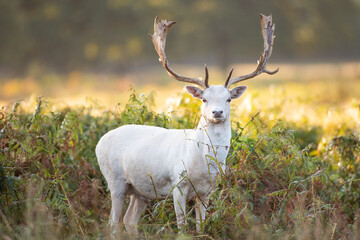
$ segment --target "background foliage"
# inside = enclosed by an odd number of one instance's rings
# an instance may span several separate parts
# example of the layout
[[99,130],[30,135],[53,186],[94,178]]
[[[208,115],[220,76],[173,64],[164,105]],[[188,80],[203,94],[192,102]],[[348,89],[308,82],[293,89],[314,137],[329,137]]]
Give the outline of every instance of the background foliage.
[[156,63],[153,47],[146,34],[152,32],[152,21],[156,15],[178,21],[176,31],[172,31],[169,37],[171,45],[168,49],[169,55],[176,55],[176,61],[198,63],[216,64],[224,68],[234,61],[256,61],[251,56],[257,56],[262,46],[259,30],[259,13],[273,14],[276,25],[276,53],[272,60],[346,59],[358,59],[360,52],[358,45],[360,37],[360,2],[356,0],[309,0],[249,1],[227,0],[223,1],[209,0],[187,0],[181,1],[169,0],[142,0],[138,1],[120,0],[80,0],[76,1],[64,0],[0,0],[0,71],[11,74],[26,74],[38,68],[60,72],[67,72],[75,70],[98,72],[113,72],[124,71],[143,63]]

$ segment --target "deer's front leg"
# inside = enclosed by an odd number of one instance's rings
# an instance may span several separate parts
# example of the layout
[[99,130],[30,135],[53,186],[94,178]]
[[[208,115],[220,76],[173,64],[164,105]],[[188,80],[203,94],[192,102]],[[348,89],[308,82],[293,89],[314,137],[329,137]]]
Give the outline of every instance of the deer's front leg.
[[186,222],[186,192],[178,186],[173,190],[173,197],[174,205],[177,221],[178,228],[181,229],[184,225]]
[[205,221],[206,208],[208,204],[209,200],[208,197],[202,197],[200,200],[197,196],[196,198],[196,204],[195,208],[196,218],[196,230],[199,234],[202,230],[201,224]]

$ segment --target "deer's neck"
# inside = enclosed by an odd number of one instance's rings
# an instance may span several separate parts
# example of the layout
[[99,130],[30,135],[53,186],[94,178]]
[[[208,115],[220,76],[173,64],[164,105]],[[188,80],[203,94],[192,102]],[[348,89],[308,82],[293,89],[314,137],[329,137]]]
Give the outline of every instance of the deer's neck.
[[[209,122],[203,117],[201,117],[200,121],[197,128],[197,137],[199,142],[204,143],[204,148],[209,148],[217,150],[215,151],[221,150],[227,154],[230,146],[231,134],[231,126],[230,119],[226,119],[226,120],[220,123],[215,123]],[[217,159],[220,161],[225,161],[225,159]]]
[[200,121],[197,127],[197,130],[201,130],[202,134],[211,141],[221,144],[222,141],[225,144],[230,141],[231,135],[231,126],[229,118],[224,121],[219,123],[215,123],[209,122],[203,117],[201,117]]
[[201,151],[201,156],[202,161],[198,162],[208,173],[208,167],[212,175],[214,175],[219,172],[219,168],[222,168],[222,171],[225,171],[226,159],[230,147],[231,133],[231,126],[230,121],[231,120],[227,119],[223,122],[215,124],[210,122],[207,122],[205,118],[201,117],[199,124],[195,131],[195,138],[196,144],[195,148]]

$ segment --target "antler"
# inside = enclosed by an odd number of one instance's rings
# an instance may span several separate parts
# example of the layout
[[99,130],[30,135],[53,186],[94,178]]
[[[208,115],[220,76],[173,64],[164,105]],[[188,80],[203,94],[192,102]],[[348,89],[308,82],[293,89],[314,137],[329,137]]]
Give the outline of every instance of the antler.
[[165,68],[169,75],[174,78],[180,81],[185,82],[192,83],[200,86],[204,88],[208,88],[209,87],[208,82],[208,70],[205,64],[205,81],[199,78],[190,78],[182,76],[177,73],[173,70],[171,68],[169,65],[165,52],[166,41],[167,33],[171,26],[176,23],[175,21],[163,20],[159,21],[157,16],[154,21],[154,34],[149,34],[153,42],[155,49],[159,56],[159,60]]
[[231,70],[227,79],[224,86],[227,88],[234,84],[254,77],[260,74],[265,72],[266,73],[272,75],[278,72],[279,68],[274,71],[270,71],[266,69],[266,66],[267,62],[271,55],[275,36],[274,35],[275,24],[272,23],[272,17],[271,15],[267,16],[260,14],[261,21],[260,19],[260,21],[262,30],[262,34],[264,41],[264,50],[262,54],[260,56],[260,60],[258,61],[258,65],[255,71],[247,75],[241,76],[235,78],[231,78],[232,70],[234,69]]

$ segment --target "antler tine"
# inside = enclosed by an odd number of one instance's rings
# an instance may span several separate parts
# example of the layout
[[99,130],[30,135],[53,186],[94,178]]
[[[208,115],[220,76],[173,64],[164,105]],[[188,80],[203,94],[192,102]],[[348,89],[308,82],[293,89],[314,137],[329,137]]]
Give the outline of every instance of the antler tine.
[[272,53],[273,46],[275,35],[274,37],[275,24],[272,23],[272,15],[266,16],[262,14],[260,14],[260,18],[261,18],[260,22],[261,24],[262,34],[264,41],[264,50],[260,57],[259,62],[258,60],[258,65],[255,71],[249,74],[242,76],[236,77],[226,81],[225,86],[227,88],[234,84],[248,79],[253,78],[260,74],[265,72],[266,73],[272,75],[278,72],[279,68],[274,71],[271,71],[267,70],[266,66],[267,62],[270,57]]
[[208,68],[207,67],[205,63],[205,78],[204,83],[206,88],[210,87],[209,86],[208,82],[209,78]]
[[148,34],[151,38],[154,45],[155,49],[159,56],[159,60],[162,64],[170,76],[178,80],[183,82],[192,83],[200,86],[204,88],[208,88],[208,72],[206,66],[205,67],[205,82],[201,80],[203,79],[197,78],[191,78],[182,76],[177,73],[170,67],[165,53],[166,41],[167,33],[171,26],[176,23],[175,21],[163,20],[159,21],[157,16],[154,21],[154,34]]
[[226,87],[228,84],[234,69],[233,67],[230,71],[228,76],[224,85]]

